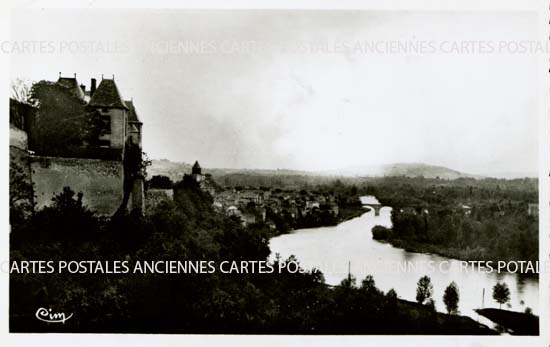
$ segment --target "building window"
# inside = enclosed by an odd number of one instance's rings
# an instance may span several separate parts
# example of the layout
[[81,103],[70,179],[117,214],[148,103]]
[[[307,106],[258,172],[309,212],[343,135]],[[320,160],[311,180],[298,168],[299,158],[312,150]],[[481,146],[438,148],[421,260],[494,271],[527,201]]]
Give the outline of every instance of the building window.
[[102,134],[104,135],[111,134],[111,117],[109,116],[101,116],[102,128]]
[[99,140],[99,146],[102,147],[110,147],[110,140]]

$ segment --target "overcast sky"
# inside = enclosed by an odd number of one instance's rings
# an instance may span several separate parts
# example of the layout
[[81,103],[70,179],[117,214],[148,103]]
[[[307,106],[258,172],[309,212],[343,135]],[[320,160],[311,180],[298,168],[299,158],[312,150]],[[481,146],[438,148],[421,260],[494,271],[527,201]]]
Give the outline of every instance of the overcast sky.
[[89,88],[90,77],[113,76],[124,98],[133,99],[144,126],[144,149],[151,158],[163,158],[190,163],[197,159],[206,167],[273,168],[324,170],[367,167],[378,164],[400,162],[424,162],[473,173],[537,172],[537,55],[521,51],[514,44],[537,40],[536,16],[529,13],[467,13],[340,11],[123,11],[43,10],[16,12],[12,18],[12,42],[1,47],[12,51],[12,78],[56,80],[60,71],[66,76],[77,74],[78,80]]

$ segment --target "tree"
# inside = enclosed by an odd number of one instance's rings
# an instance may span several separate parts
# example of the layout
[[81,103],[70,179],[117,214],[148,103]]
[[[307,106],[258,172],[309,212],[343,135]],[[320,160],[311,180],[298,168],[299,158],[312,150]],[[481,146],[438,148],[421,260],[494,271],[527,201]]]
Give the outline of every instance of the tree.
[[385,227],[380,225],[377,225],[372,228],[372,231],[373,239],[378,240],[387,240],[391,238],[391,229]]
[[428,276],[424,276],[419,279],[419,280],[417,284],[417,288],[416,299],[418,303],[423,304],[426,300],[431,298],[433,293],[433,285],[431,284],[431,280]]
[[394,311],[397,307],[398,300],[398,296],[395,290],[393,288],[389,290],[386,295],[386,301],[391,311]]
[[459,290],[455,282],[453,280],[445,290],[443,297],[443,300],[445,304],[447,311],[449,314],[453,314],[457,313],[458,309],[459,295]]
[[499,303],[501,309],[502,304],[506,303],[510,301],[510,291],[506,283],[497,283],[493,288],[493,299],[497,302]]
[[378,293],[378,289],[376,288],[376,284],[374,279],[372,275],[367,275],[365,279],[363,280],[361,284],[361,288],[365,290],[368,293]]
[[31,104],[31,88],[29,82],[18,78],[12,81],[11,86],[11,98],[12,98],[22,103],[27,104]]
[[349,275],[349,276],[342,280],[340,284],[340,287],[350,289],[350,288],[354,288],[356,285],[356,279],[353,275]]
[[436,311],[435,300],[433,298],[429,298],[429,300],[428,298],[425,305],[430,308],[430,310],[434,312]]
[[18,224],[33,213],[34,207],[34,195],[33,186],[28,173],[26,171],[23,163],[18,162],[15,156],[11,156],[10,165],[9,189],[10,191],[9,201],[10,205],[10,224],[13,226]]
[[169,177],[161,175],[154,175],[148,182],[148,187],[152,189],[172,189],[173,185],[172,181]]
[[389,290],[386,295],[387,298],[393,300],[397,300],[398,297],[396,292],[393,288]]
[[86,209],[83,205],[83,193],[79,192],[75,198],[75,192],[70,189],[70,187],[64,187],[62,192],[56,195],[52,199],[52,207],[56,209],[61,211],[65,211],[70,213],[82,210],[82,211],[86,211]]
[[64,187],[62,192],[56,195],[51,199],[52,203],[33,213],[28,219],[26,223],[13,234],[16,240],[15,244],[38,241],[43,242],[44,240],[65,242],[63,246],[67,246],[72,242],[83,242],[94,240],[98,234],[99,226],[99,221],[89,209],[85,206],[82,193],[76,193],[68,187]]
[[38,108],[38,114],[35,120],[37,151],[41,154],[55,155],[66,154],[74,155],[74,151],[86,144],[93,146],[99,145],[99,138],[104,132],[99,113],[95,110],[86,108],[86,103],[55,82],[42,81],[34,83],[30,91],[30,102]]

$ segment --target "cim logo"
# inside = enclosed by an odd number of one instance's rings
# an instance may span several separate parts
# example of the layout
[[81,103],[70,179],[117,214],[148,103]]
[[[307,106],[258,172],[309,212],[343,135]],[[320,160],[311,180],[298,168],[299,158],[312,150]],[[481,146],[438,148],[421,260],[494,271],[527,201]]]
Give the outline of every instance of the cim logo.
[[64,315],[66,314],[64,313],[58,313],[52,312],[52,309],[40,308],[36,311],[35,317],[36,315],[36,318],[42,321],[49,323],[63,323],[63,324],[73,316],[72,312],[69,316]]

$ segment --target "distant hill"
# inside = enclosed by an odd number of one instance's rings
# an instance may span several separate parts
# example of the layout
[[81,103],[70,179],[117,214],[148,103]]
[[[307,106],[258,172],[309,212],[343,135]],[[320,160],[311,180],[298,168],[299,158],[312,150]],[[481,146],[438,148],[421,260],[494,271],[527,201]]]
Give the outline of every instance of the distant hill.
[[[326,177],[343,177],[372,176],[376,177],[385,176],[400,176],[434,178],[438,177],[442,179],[471,178],[483,178],[483,176],[464,173],[444,167],[419,163],[396,163],[376,167],[358,168],[344,170],[319,172],[279,169],[274,170],[260,169],[237,169],[215,168],[203,168],[203,173],[209,173],[217,177],[229,175],[245,175],[268,176],[302,176],[317,177],[321,176]],[[148,169],[149,178],[155,175],[164,175],[169,177],[175,181],[181,179],[184,173],[190,173],[192,165],[188,163],[178,162],[173,162],[166,159],[152,160],[152,164]]]
[[324,174],[340,175],[349,177],[352,176],[358,177],[359,176],[375,177],[394,176],[419,177],[448,179],[467,178],[483,178],[484,176],[465,173],[445,167],[420,163],[394,163],[392,164],[370,166],[362,166],[349,168],[341,170],[328,171]]
[[[395,176],[417,177],[449,179],[450,180],[460,178],[471,178],[480,179],[490,177],[508,179],[529,177],[534,178],[538,177],[538,173],[528,172],[489,172],[482,175],[466,173],[451,169],[446,167],[426,164],[422,163],[396,163],[390,164],[365,167],[357,167],[339,170],[315,171],[306,171],[282,169],[239,169],[217,168],[203,168],[203,173],[209,173],[216,177],[226,176],[230,175],[263,176],[268,177],[295,176],[324,178],[349,177],[372,177]],[[190,173],[192,164],[181,162],[175,162],[165,159],[156,160],[156,158],[148,169],[148,176],[161,175],[168,176],[174,181],[180,180],[184,173]]]
[[538,172],[520,171],[496,171],[492,172],[488,172],[485,176],[492,177],[506,179],[530,178],[538,178],[539,176]]
[[434,178],[438,177],[442,179],[472,178],[483,178],[482,176],[469,174],[450,169],[445,167],[425,164],[421,163],[398,163],[394,164],[384,165],[382,168],[383,176],[397,176],[418,177],[422,176],[426,178]]
[[538,178],[538,172],[518,172],[488,171],[478,174],[465,173],[442,166],[430,165],[422,163],[397,163],[393,164],[383,165],[380,169],[379,173],[373,176],[398,176],[417,177],[422,176],[426,178],[434,178],[438,177],[442,179],[473,178],[477,179],[490,178],[488,177],[503,179],[532,178]]
[[[320,175],[319,173],[304,171],[281,169],[272,170],[264,169],[239,169],[217,168],[207,168],[203,167],[203,174],[212,174],[213,176],[240,175],[251,175],[274,176],[316,176]],[[162,175],[170,177],[174,181],[181,180],[184,173],[191,173],[192,164],[181,162],[175,162],[165,159],[158,160],[154,159],[151,166],[147,168],[148,176],[149,178],[156,175]]]

